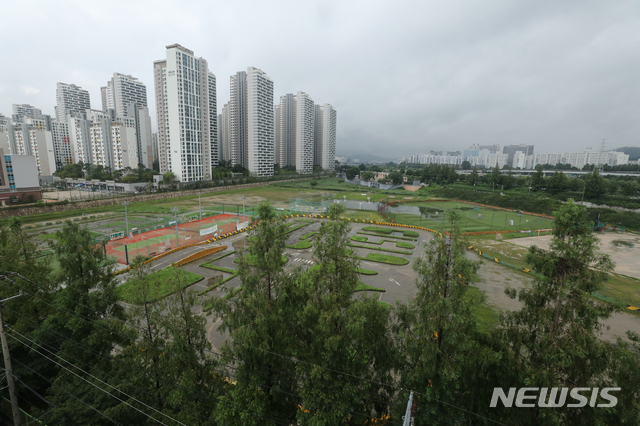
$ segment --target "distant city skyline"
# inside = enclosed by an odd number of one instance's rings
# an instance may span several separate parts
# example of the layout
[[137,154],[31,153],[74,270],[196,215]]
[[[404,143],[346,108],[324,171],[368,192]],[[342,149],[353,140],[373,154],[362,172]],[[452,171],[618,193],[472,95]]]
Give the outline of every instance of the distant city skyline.
[[[616,2],[476,2],[467,0],[451,3],[434,2],[343,2],[331,1],[279,3],[263,2],[224,3],[193,1],[186,8],[173,1],[118,3],[107,9],[101,4],[35,0],[31,2],[9,2],[4,7],[5,16],[28,16],[34,31],[25,34],[21,20],[6,20],[0,29],[6,56],[13,66],[0,68],[0,113],[10,116],[12,104],[30,104],[53,116],[56,82],[75,84],[90,92],[93,108],[100,108],[102,88],[115,71],[136,77],[150,88],[153,83],[153,62],[168,44],[181,43],[208,60],[211,71],[219,78],[217,115],[230,98],[227,77],[251,65],[263,70],[273,79],[276,99],[287,93],[307,92],[318,103],[330,102],[340,113],[337,155],[356,155],[363,151],[387,160],[433,149],[463,149],[472,144],[534,144],[539,152],[557,150],[575,151],[598,146],[602,137],[607,139],[608,148],[640,145],[640,86],[636,82],[640,61],[640,4],[627,0]],[[33,51],[32,46],[51,40],[68,40],[73,48]],[[108,47],[97,48],[96,34],[108,36]],[[155,100],[150,89],[149,108],[155,130]]]

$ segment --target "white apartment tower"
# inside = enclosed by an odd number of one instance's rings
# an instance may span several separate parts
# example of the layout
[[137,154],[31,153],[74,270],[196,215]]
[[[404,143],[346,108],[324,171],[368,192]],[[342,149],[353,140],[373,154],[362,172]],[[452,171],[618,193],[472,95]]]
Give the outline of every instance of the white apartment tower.
[[[139,163],[148,168],[152,168],[153,158],[151,123],[148,109],[146,85],[132,76],[119,73],[114,73],[112,78],[107,82],[107,86],[101,88],[102,106],[104,110],[111,109],[115,110],[116,116],[133,118],[135,120],[136,134],[136,153]],[[138,164],[130,166],[136,168]]]
[[287,166],[296,166],[296,97],[292,94],[287,94],[280,97],[280,102],[276,109],[276,117],[275,124],[276,128],[275,151],[276,155],[275,162],[283,168]]
[[316,113],[315,152],[315,164],[319,165],[325,170],[329,170],[333,171],[335,167],[336,128],[337,124],[337,112],[330,104],[326,103],[323,106],[317,105],[315,109]]
[[207,60],[194,56],[194,52],[177,44],[166,46],[166,60],[154,61],[154,72],[158,134],[158,152],[161,173],[172,171],[180,182],[189,182],[210,179],[213,159],[217,163],[217,112],[215,90],[216,78],[208,70]]
[[295,131],[295,164],[297,172],[303,174],[312,173],[314,164],[314,135],[315,113],[314,102],[307,93],[298,91],[296,95],[295,106],[295,118],[296,122]]
[[119,117],[126,115],[127,108],[130,103],[134,103],[139,106],[148,106],[147,101],[147,96],[146,85],[132,76],[119,73],[114,73],[112,78],[108,82],[106,87],[101,87],[102,105],[103,110],[109,109],[114,109]]
[[89,92],[76,85],[63,83],[57,83],[56,94],[57,103],[55,108],[57,121],[62,122],[67,121],[67,115],[83,115],[87,109],[90,109],[90,101]]
[[269,76],[261,70],[254,67],[248,67],[247,72],[239,72],[231,78],[229,113],[231,161],[233,165],[240,164],[257,177],[272,176],[274,159],[274,136],[275,138],[273,99],[273,82]]
[[219,143],[222,153],[221,158],[227,162],[231,162],[232,158],[231,139],[230,134],[230,125],[229,102],[223,106],[222,110],[222,114],[219,115],[219,122],[218,129],[220,137],[219,138]]

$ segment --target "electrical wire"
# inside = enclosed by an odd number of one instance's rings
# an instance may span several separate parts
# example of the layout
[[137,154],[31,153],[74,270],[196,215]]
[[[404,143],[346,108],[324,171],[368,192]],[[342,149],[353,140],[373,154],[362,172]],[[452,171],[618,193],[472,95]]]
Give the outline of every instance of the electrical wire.
[[[43,300],[41,300],[45,303],[52,305],[58,309],[80,318],[90,323],[95,325],[92,320],[87,319],[80,315],[70,311],[65,310],[54,304]],[[292,373],[286,372],[257,364],[246,363],[270,370],[274,372],[284,373],[293,377],[299,377]],[[205,349],[205,351],[214,355],[233,359],[234,361],[238,361],[243,362],[236,358]],[[111,330],[105,328],[100,325],[96,325],[106,331],[116,334],[127,339],[128,341],[129,337],[128,336],[124,336],[116,331]],[[361,398],[362,400],[366,400],[380,403],[380,402],[393,405],[401,405],[399,404],[394,404],[390,402],[386,401],[374,400],[366,398]],[[77,305],[83,306],[101,315],[101,312],[80,303],[76,302]],[[126,325],[132,325],[125,321],[115,318],[108,318],[111,319],[117,320]],[[239,369],[238,368],[230,366],[231,365],[221,364],[223,366],[235,370]],[[367,393],[377,396],[379,396],[379,394],[364,390],[361,391]],[[318,390],[332,391],[331,389],[327,389],[315,388]],[[38,285],[38,284],[23,277],[26,280]],[[266,376],[257,374],[262,377],[269,378],[269,376]],[[141,331],[143,330],[135,326],[134,327]],[[38,297],[38,295],[32,294],[34,297]],[[294,396],[303,397],[294,394]],[[190,328],[188,329],[195,330],[194,328]],[[295,384],[299,386],[299,382]],[[222,374],[220,373],[216,371],[217,374]],[[295,361],[292,357],[291,359]],[[293,382],[285,381],[291,383]]]
[[[30,349],[62,368],[84,381],[116,399],[117,399],[121,402],[153,420],[161,424],[166,426],[164,423],[125,401],[110,393],[71,370],[70,369],[55,361],[31,347]],[[153,408],[107,383],[74,365],[75,368],[90,377],[108,386],[140,404],[183,426],[188,426],[183,423]],[[12,332],[17,334],[22,338],[41,348],[62,360],[62,358],[52,353],[37,343],[31,340],[14,329],[10,328]],[[20,343],[28,347],[30,346],[14,336],[14,335],[6,333]]]
[[[359,380],[368,382],[397,390],[406,390],[397,386],[386,384],[382,382],[369,379],[326,367],[301,360],[274,352],[259,348],[254,347],[245,343],[239,343],[234,340],[231,344],[237,344],[242,345],[274,355],[292,360],[293,361],[303,363],[330,371],[339,374],[351,377]],[[419,394],[438,402],[447,405],[451,407],[479,417],[497,424],[502,424],[480,415],[467,410],[423,394]],[[14,274],[19,276],[23,279],[37,285],[40,285],[18,274]],[[76,303],[79,305],[84,306],[96,312],[100,312],[94,309],[80,303]],[[126,325],[128,324],[126,321],[115,318],[110,318],[119,321]],[[213,351],[206,351],[219,356],[223,355]],[[17,285],[14,281],[7,278],[8,280]],[[61,310],[61,308],[55,305],[54,306]],[[104,330],[112,332],[111,330],[106,329]],[[295,395],[289,395],[301,397],[299,395]],[[235,369],[234,367],[226,366]],[[413,393],[419,393],[415,391]]]
[[39,376],[46,381],[51,385],[62,390],[84,405],[90,408],[106,419],[110,421],[114,424],[120,426],[124,426],[108,416],[97,409],[76,396],[65,388],[61,386],[57,385],[36,371],[24,364],[18,360],[14,359],[17,363],[21,365],[25,368],[31,371],[35,374]]

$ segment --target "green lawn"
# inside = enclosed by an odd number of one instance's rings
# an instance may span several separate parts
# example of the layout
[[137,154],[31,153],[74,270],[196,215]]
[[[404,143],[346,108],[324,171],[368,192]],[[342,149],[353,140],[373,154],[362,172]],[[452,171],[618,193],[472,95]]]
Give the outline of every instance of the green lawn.
[[314,231],[303,235],[303,236],[300,237],[300,239],[304,239],[305,240],[309,239],[319,233],[317,232],[319,231]]
[[364,260],[382,263],[400,266],[409,264],[410,262],[408,259],[396,256],[387,255],[376,253],[370,253],[365,257],[356,257],[362,260]]
[[[44,234],[38,235],[38,237],[37,238],[45,240],[50,240],[57,241],[56,234],[57,233],[47,233],[49,234]],[[91,237],[95,239],[95,238],[102,237],[103,235],[97,232],[91,231],[89,231]]]
[[356,292],[363,291],[385,292],[385,290],[381,288],[371,286],[364,283],[360,281],[358,281],[358,283],[356,287]]
[[[381,235],[378,233],[362,232],[360,231],[356,234],[375,236],[380,237],[384,236],[386,238],[390,238],[402,240],[411,241],[416,241],[416,239],[414,238],[386,235]],[[389,241],[391,240],[386,240]]]
[[300,241],[294,245],[285,245],[285,247],[295,249],[307,249],[311,247],[312,247],[312,243],[308,241],[304,240],[302,241]]
[[415,245],[407,242],[396,242],[396,247],[402,248],[413,249],[415,248]]
[[[248,254],[244,257],[246,257],[249,263],[249,265],[254,266],[255,266],[255,256],[251,255],[252,254]],[[289,260],[288,259],[285,255],[281,256],[282,261],[285,263]],[[234,260],[234,263],[239,263],[239,259],[241,259],[239,257]]]
[[388,228],[372,226],[365,226],[361,230],[379,234],[383,234],[391,236],[392,233],[396,232],[400,232],[406,237],[415,238],[419,237],[419,232],[407,230]]
[[182,288],[187,287],[203,279],[203,276],[171,266],[147,275],[146,280],[149,285],[149,293],[144,301],[140,295],[139,283],[135,283],[132,281],[128,281],[116,288],[116,294],[125,302],[135,304],[151,303],[162,299],[172,294]]
[[[424,227],[436,230],[440,229],[446,221],[446,211],[455,210],[462,215],[461,226],[463,232],[475,232],[503,230],[531,230],[552,228],[554,223],[553,219],[548,219],[526,214],[518,215],[517,211],[494,209],[478,205],[478,211],[473,211],[474,205],[452,201],[444,202],[428,202],[408,203],[403,205],[420,207],[427,212],[422,218],[419,214],[401,213],[384,213],[397,223]],[[434,216],[436,211],[439,213],[438,217]],[[513,225],[509,224],[512,219]]]
[[371,270],[362,268],[358,268],[357,271],[359,274],[366,275],[377,275],[378,273],[378,272]]
[[401,254],[407,255],[411,255],[413,253],[408,251],[391,249],[376,247],[367,246],[358,244],[347,244],[351,247],[364,248],[364,249],[382,251]]
[[[477,319],[478,323],[478,330],[484,333],[489,333],[493,331],[499,323],[499,313],[490,306],[485,303],[483,303],[472,309],[472,315]],[[467,290],[471,293],[477,294],[481,292],[477,287],[469,286]]]
[[200,265],[201,266],[210,269],[231,274],[237,274],[237,271],[235,270],[217,266],[207,263]]

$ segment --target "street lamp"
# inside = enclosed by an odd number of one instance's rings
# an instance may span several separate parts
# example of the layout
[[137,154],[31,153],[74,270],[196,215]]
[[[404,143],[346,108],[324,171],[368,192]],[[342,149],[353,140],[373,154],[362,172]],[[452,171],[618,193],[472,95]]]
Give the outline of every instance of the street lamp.
[[198,194],[199,200],[199,210],[200,220],[202,220],[202,216],[201,201],[201,193],[199,190]]
[[246,196],[242,195],[243,207],[243,222],[244,222],[246,217],[245,214],[245,197]]
[[179,249],[179,236],[178,231],[177,216],[177,212],[179,211],[178,207],[174,207],[170,209],[174,214],[174,218],[176,233],[176,238],[177,246]]
[[125,212],[126,230],[126,235],[128,238],[129,234],[128,218],[127,211],[127,205],[131,204],[129,203],[131,202],[126,201],[122,202],[122,206],[123,204],[125,208]]

